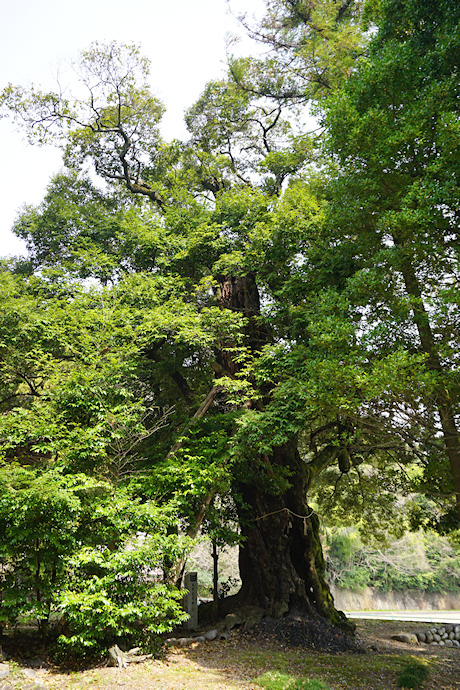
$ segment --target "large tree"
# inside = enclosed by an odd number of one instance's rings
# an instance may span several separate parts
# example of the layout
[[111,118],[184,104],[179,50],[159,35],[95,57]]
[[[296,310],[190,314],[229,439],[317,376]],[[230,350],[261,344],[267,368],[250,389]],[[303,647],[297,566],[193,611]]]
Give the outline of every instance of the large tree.
[[[276,616],[294,608],[307,613],[317,612],[340,624],[345,620],[335,609],[325,580],[317,514],[307,504],[307,495],[319,473],[333,466],[341,476],[371,457],[397,452],[400,459],[416,459],[420,434],[411,435],[395,413],[389,422],[383,403],[399,396],[424,416],[431,382],[417,377],[427,370],[419,350],[381,349],[378,359],[369,358],[371,314],[356,303],[360,277],[373,273],[363,259],[370,255],[368,225],[357,235],[351,203],[348,227],[341,216],[345,189],[354,159],[343,154],[336,122],[347,121],[340,107],[356,94],[369,73],[368,62],[359,68],[358,3],[321,3],[322,13],[310,3],[272,3],[261,33],[281,57],[291,55],[292,72],[280,75],[279,62],[232,62],[229,79],[211,83],[186,116],[191,138],[186,144],[161,142],[156,129],[161,107],[146,89],[147,65],[132,48],[96,47],[83,55],[83,79],[89,98],[71,103],[57,96],[8,88],[4,99],[41,137],[62,137],[67,163],[78,170],[88,161],[116,191],[100,193],[74,173],[54,181],[42,206],[24,213],[16,228],[28,241],[35,268],[52,265],[109,283],[127,306],[140,343],[134,359],[144,385],[159,406],[177,400],[174,421],[146,454],[153,491],[179,495],[189,535],[196,533],[209,506],[231,494],[239,525],[242,587],[234,603],[255,603]],[[327,113],[327,124],[337,164],[318,166],[316,141],[299,126],[290,107],[339,90]],[[381,30],[368,57],[376,66],[392,41],[386,35],[390,14],[384,10]],[[426,382],[424,403],[409,397]],[[354,210],[368,209],[366,219],[375,215],[367,200]],[[380,104],[384,117],[392,113],[392,102]],[[348,124],[359,133],[359,117]]]
[[[281,108],[251,97],[229,81],[210,84],[186,118],[193,138],[186,146],[162,144],[155,133],[158,105],[148,93],[132,81],[133,49],[97,46],[83,56],[83,82],[88,90],[88,101],[65,102],[56,96],[11,89],[5,95],[38,136],[63,138],[66,161],[78,169],[90,158],[99,174],[111,183],[123,182],[132,199],[119,191],[120,212],[115,211],[114,200],[97,192],[89,182],[62,175],[54,181],[40,209],[29,209],[18,222],[17,231],[28,241],[35,268],[53,265],[81,276],[98,276],[105,282],[119,279],[121,253],[125,273],[142,269],[152,276],[142,278],[137,291],[127,278],[117,286],[138,314],[143,303],[147,308],[141,323],[143,377],[158,405],[180,396],[170,446],[156,447],[150,453],[155,470],[175,479],[175,487],[166,477],[164,491],[177,492],[182,481],[185,496],[191,470],[196,489],[184,510],[190,535],[197,532],[207,507],[218,493],[231,492],[238,517],[241,545],[240,566],[243,584],[236,601],[260,605],[271,614],[281,615],[293,607],[311,613],[315,610],[339,624],[345,621],[335,610],[324,576],[324,564],[319,539],[319,519],[307,504],[307,490],[317,465],[336,458],[338,451],[328,443],[308,465],[300,457],[297,440],[302,424],[283,421],[276,433],[268,431],[264,439],[249,440],[259,415],[264,415],[277,382],[257,382],[244,374],[244,359],[258,359],[264,347],[280,338],[262,316],[260,290],[264,281],[258,274],[267,259],[268,246],[258,234],[269,231],[276,195],[285,178],[300,168],[312,149],[301,135],[296,137]],[[142,222],[148,247],[157,233],[156,251],[139,266],[128,247],[132,226]],[[156,323],[148,318],[155,293],[164,300],[163,313]],[[216,433],[226,435],[223,448],[201,450],[214,440]],[[232,396],[226,391],[237,382],[254,390]],[[278,142],[280,136],[291,139],[294,151],[283,153]],[[145,80],[147,74],[145,62],[139,57],[136,66]],[[146,196],[154,205],[149,209],[135,199]],[[297,248],[293,240],[287,255],[280,260],[292,258]],[[153,117],[153,135],[141,131]],[[168,312],[167,305],[172,298],[177,313]],[[208,337],[199,329],[204,319]],[[88,269],[93,257],[95,271]],[[169,386],[161,380],[167,373]]]
[[[416,430],[418,449],[423,448],[427,483],[437,493],[455,496],[457,514],[460,518],[460,442],[458,346],[459,196],[458,77],[459,9],[448,2],[399,2],[391,0],[382,3],[379,30],[370,48],[368,61],[324,110],[328,135],[327,144],[339,170],[330,187],[328,253],[353,256],[346,290],[360,324],[360,342],[369,350],[369,358],[399,357],[418,358],[417,378],[410,390],[385,398],[386,414],[403,428]],[[395,367],[394,390],[398,390],[396,377],[401,375]]]

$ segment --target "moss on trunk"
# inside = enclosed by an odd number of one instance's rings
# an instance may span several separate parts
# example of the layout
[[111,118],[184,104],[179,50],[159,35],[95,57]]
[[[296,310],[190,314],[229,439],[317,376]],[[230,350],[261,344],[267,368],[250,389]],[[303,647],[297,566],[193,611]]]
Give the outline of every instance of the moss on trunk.
[[244,542],[240,549],[239,563],[242,586],[236,600],[239,605],[256,605],[262,607],[269,616],[280,617],[288,612],[300,615],[321,615],[332,623],[351,632],[353,628],[344,615],[335,608],[333,598],[325,578],[325,565],[319,533],[319,518],[306,502],[309,473],[297,450],[297,445],[294,441],[276,449],[269,459],[272,466],[282,466],[290,471],[290,487],[282,493],[271,493],[255,482],[238,483],[237,492],[241,498],[239,509],[240,527]]

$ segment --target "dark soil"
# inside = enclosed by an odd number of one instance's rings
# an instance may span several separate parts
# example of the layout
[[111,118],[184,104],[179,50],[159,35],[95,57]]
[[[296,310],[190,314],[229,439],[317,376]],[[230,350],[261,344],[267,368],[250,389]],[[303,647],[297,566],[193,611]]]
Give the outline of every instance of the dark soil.
[[267,641],[276,642],[285,647],[300,647],[319,651],[336,653],[343,652],[364,652],[364,647],[355,638],[339,629],[328,624],[324,619],[317,617],[303,617],[299,619],[287,617],[281,620],[265,617],[255,629],[241,634],[247,639],[262,642]]

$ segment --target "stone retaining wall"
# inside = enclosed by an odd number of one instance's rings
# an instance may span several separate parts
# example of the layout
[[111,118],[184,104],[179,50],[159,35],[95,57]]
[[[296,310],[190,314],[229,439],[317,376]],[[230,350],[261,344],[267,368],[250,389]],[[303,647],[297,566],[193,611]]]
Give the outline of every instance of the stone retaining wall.
[[420,632],[412,633],[403,633],[392,636],[392,639],[409,644],[419,644],[421,643],[430,645],[460,648],[460,625],[454,625],[444,624],[446,625],[434,626]]
[[337,588],[331,587],[336,607],[340,610],[350,610],[354,611],[377,610],[383,611],[388,610],[460,610],[460,592],[436,593],[428,593],[417,590],[410,590],[399,592],[384,592],[371,588],[367,588],[359,592]]

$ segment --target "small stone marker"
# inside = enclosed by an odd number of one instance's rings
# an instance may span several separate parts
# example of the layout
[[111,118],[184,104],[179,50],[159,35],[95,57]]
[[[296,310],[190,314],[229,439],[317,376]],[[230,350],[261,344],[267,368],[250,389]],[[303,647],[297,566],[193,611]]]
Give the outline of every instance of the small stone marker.
[[189,618],[185,623],[185,627],[190,630],[198,628],[198,581],[197,572],[190,572],[185,574],[184,585],[188,592],[184,597],[184,609],[189,614]]

